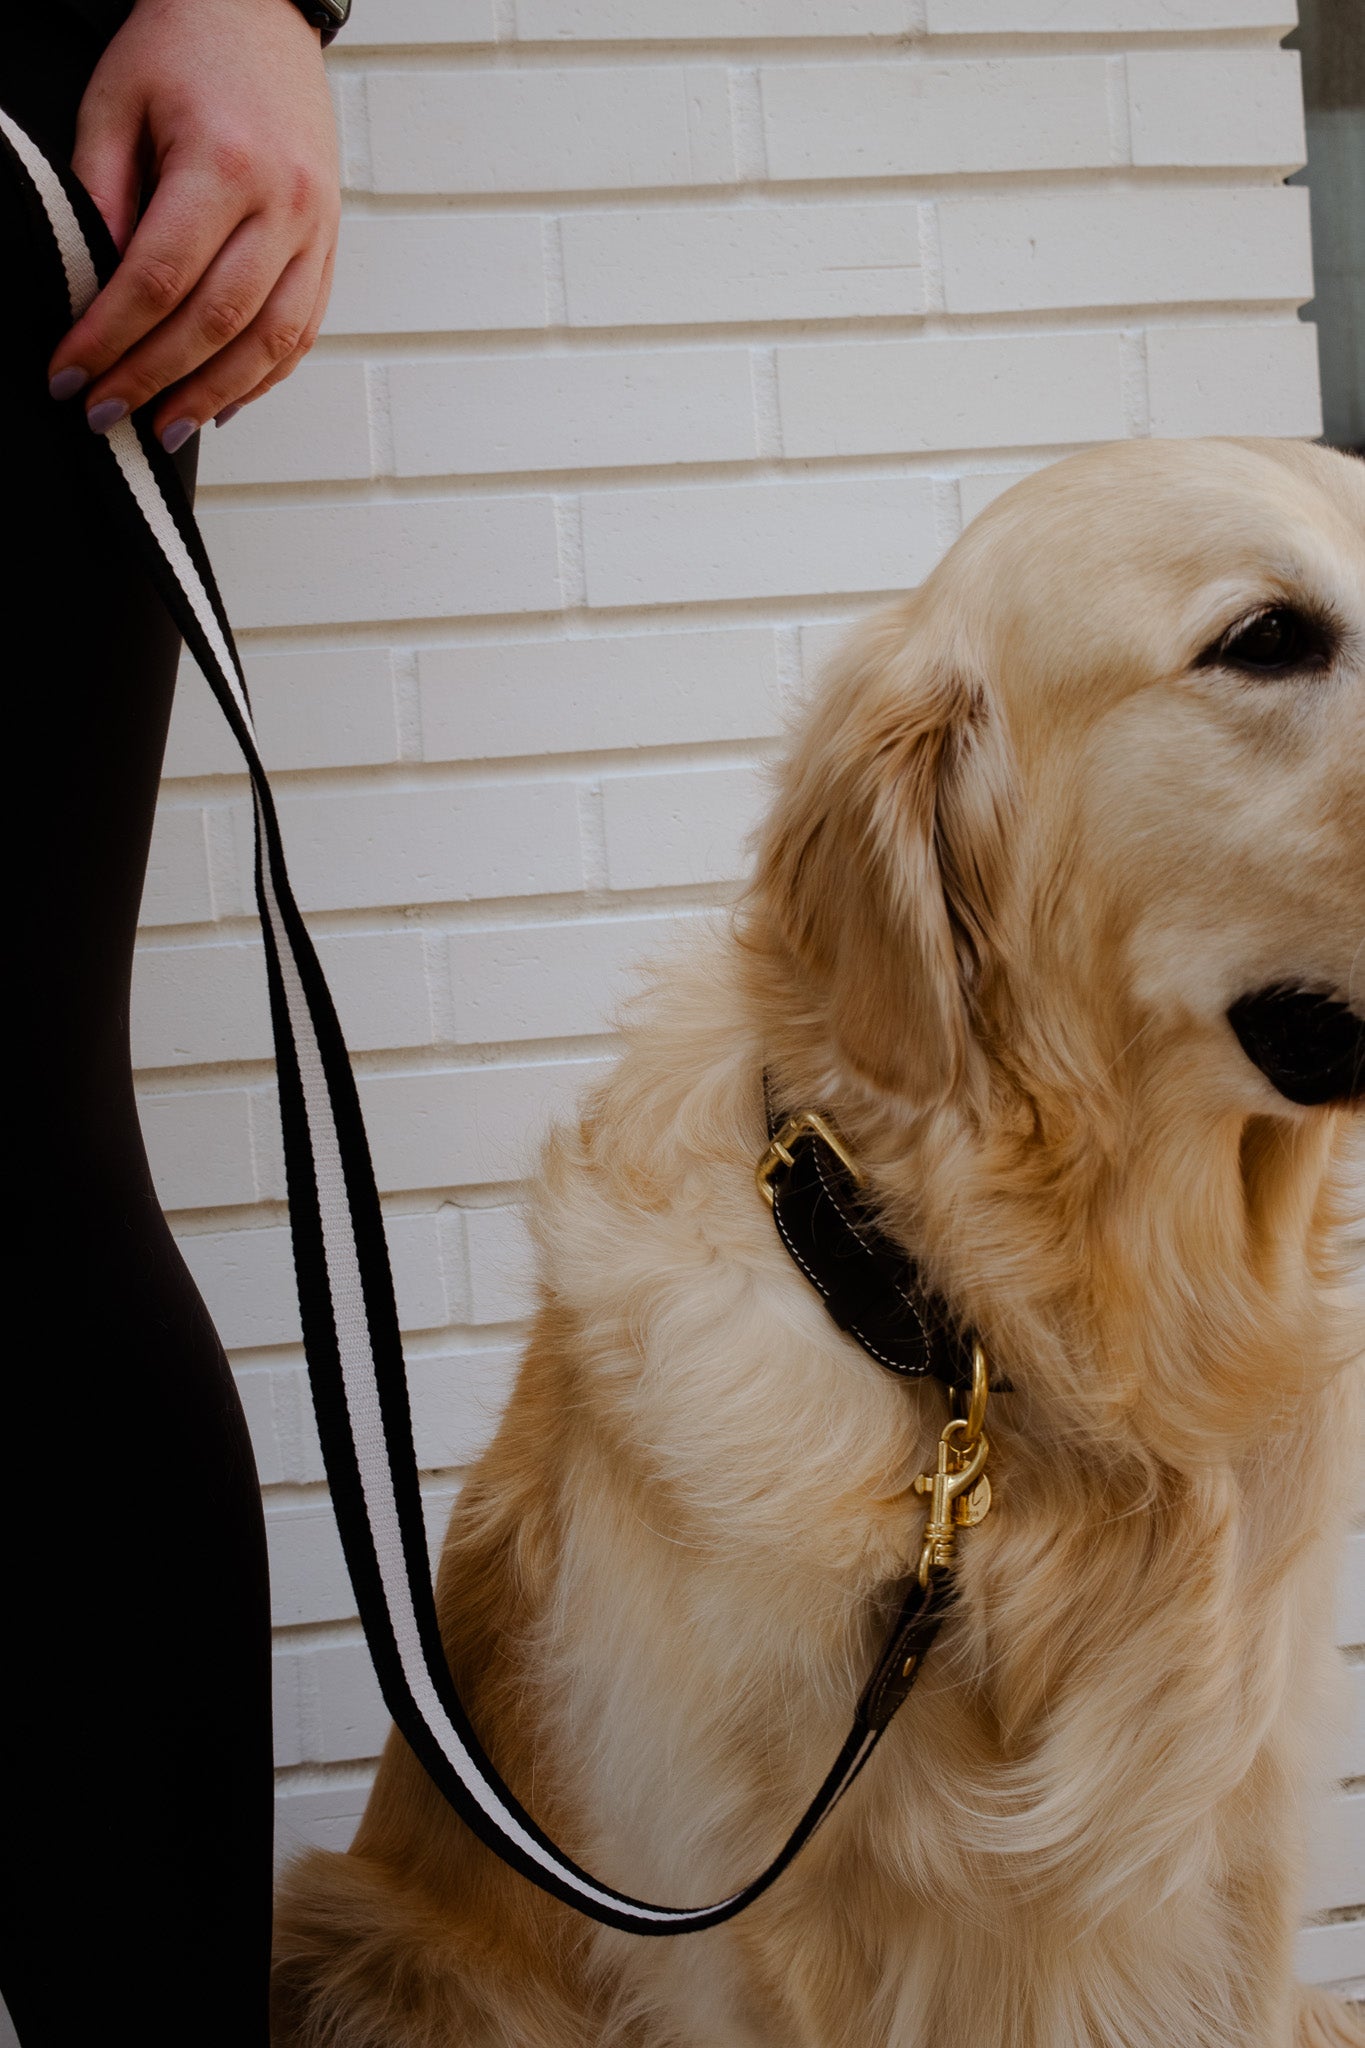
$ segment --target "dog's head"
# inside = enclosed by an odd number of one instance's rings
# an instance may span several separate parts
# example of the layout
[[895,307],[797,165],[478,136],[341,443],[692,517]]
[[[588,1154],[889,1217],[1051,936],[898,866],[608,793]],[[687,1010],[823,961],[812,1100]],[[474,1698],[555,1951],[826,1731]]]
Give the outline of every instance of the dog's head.
[[1086,453],[1026,479],[975,521],[916,595],[863,630],[812,710],[762,845],[756,899],[766,943],[826,1049],[832,1087],[851,1082],[920,1108],[1009,1086],[1034,1099],[1073,1099],[1120,1066],[1234,1112],[1306,1115],[1314,1104],[1365,1097],[1365,464],[1298,443],[1132,442]]

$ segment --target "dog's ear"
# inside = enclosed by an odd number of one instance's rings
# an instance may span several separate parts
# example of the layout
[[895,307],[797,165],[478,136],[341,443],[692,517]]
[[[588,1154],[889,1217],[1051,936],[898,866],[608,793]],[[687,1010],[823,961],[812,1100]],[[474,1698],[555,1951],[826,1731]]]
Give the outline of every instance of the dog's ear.
[[957,1085],[966,1056],[970,990],[991,944],[992,904],[1001,864],[1006,785],[1003,748],[982,688],[973,684],[964,664],[930,651],[930,635],[913,600],[863,627],[829,678],[793,756],[761,847],[756,893],[766,931],[800,985],[791,994],[804,1007],[816,1001],[850,1070],[922,1108],[942,1100]]

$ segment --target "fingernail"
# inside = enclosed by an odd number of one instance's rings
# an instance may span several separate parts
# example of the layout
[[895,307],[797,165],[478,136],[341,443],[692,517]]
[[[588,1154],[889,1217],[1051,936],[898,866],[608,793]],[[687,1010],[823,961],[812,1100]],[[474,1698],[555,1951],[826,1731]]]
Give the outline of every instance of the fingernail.
[[243,402],[234,402],[223,408],[215,417],[215,425],[220,428],[227,424],[243,410]]
[[124,401],[110,398],[93,406],[86,413],[87,422],[92,431],[98,434],[106,433],[128,416],[128,406]]
[[168,454],[176,453],[198,429],[196,421],[182,417],[170,423],[162,432],[160,438],[163,447]]
[[72,398],[85,388],[89,381],[88,373],[77,366],[68,366],[53,375],[49,382],[49,391],[52,399],[59,402]]

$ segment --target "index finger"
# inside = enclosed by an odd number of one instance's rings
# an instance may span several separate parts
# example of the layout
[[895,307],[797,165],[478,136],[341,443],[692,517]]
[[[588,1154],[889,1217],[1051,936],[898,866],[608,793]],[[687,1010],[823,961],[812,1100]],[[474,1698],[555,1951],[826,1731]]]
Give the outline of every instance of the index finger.
[[95,381],[168,316],[186,298],[240,222],[254,210],[241,165],[235,177],[203,164],[176,169],[171,159],[159,181],[150,204],[111,279],[59,345],[49,364],[49,380],[55,380],[63,370],[79,369],[87,384]]

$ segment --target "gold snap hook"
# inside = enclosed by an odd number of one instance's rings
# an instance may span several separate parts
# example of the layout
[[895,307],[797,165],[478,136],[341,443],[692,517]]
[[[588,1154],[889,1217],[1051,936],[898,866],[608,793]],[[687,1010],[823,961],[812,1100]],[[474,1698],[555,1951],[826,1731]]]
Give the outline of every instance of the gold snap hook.
[[[914,1483],[916,1493],[930,1496],[930,1506],[923,1536],[917,1579],[926,1590],[935,1571],[953,1571],[957,1529],[976,1525],[988,1513],[992,1497],[985,1471],[990,1446],[984,1430],[989,1391],[989,1366],[983,1346],[978,1341],[973,1344],[972,1383],[965,1414],[953,1414],[940,1433],[935,1472],[920,1475]],[[962,1397],[955,1393],[952,1405],[956,1410]]]
[[[965,1416],[957,1419],[965,1420],[967,1426],[959,1445],[960,1450],[969,1450],[983,1433],[989,1394],[989,1364],[983,1347],[979,1340],[973,1342],[972,1365],[972,1383]],[[955,1410],[961,1396],[954,1395]]]
[[923,1535],[918,1574],[920,1586],[927,1588],[933,1570],[951,1571],[955,1564],[956,1529],[960,1524],[956,1510],[958,1499],[970,1493],[982,1478],[989,1453],[989,1442],[983,1433],[970,1447],[959,1440],[966,1427],[966,1418],[955,1418],[948,1422],[940,1435],[935,1472],[918,1476],[913,1485],[916,1492],[930,1497],[930,1508]]

